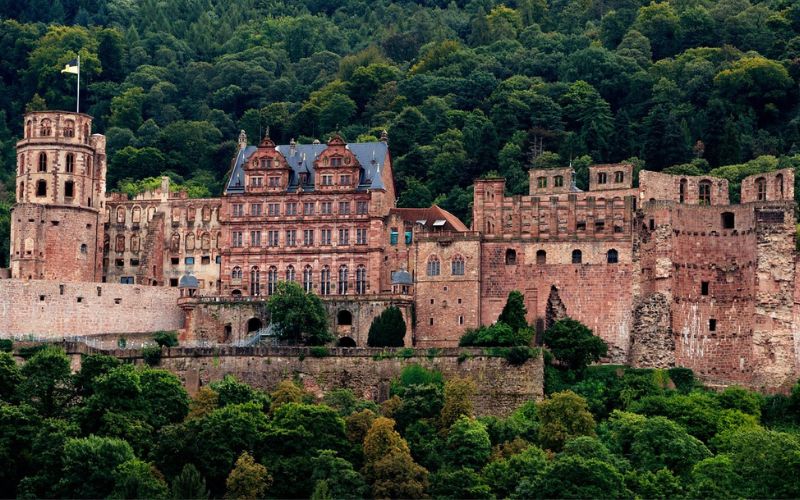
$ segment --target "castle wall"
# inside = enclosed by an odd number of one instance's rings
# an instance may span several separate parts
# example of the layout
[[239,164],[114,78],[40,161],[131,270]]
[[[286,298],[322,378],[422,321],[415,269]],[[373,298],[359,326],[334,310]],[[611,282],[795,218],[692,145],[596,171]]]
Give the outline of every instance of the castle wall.
[[[640,197],[641,201],[671,201],[694,205],[700,204],[713,205],[729,205],[729,188],[727,180],[708,176],[683,176],[643,170],[639,173]],[[708,184],[708,190],[709,202],[701,201],[700,184]]]
[[[388,399],[391,380],[399,376],[403,368],[412,364],[419,364],[427,368],[440,371],[446,380],[456,377],[469,377],[476,383],[477,392],[473,399],[476,415],[506,416],[525,402],[543,399],[543,364],[541,354],[519,366],[511,365],[503,358],[481,356],[481,350],[467,349],[443,349],[431,355],[427,349],[418,349],[409,357],[374,359],[376,355],[391,355],[392,349],[361,349],[331,348],[329,356],[318,358],[311,356],[308,348],[265,347],[238,348],[232,347],[213,348],[180,348],[164,349],[159,366],[178,375],[193,395],[199,388],[230,374],[257,388],[272,390],[282,381],[288,379],[299,380],[308,391],[321,398],[323,394],[337,388],[350,388],[357,396],[379,402]],[[124,359],[131,358],[142,364],[140,351],[130,350],[103,351]],[[71,344],[66,347],[77,359],[82,353],[97,352],[84,346]]]
[[178,293],[176,289],[130,285],[9,279],[0,281],[0,297],[4,297],[0,305],[0,336],[7,338],[17,338],[30,337],[56,340],[66,337],[114,333],[133,333],[180,329],[183,325],[183,313],[177,305]]

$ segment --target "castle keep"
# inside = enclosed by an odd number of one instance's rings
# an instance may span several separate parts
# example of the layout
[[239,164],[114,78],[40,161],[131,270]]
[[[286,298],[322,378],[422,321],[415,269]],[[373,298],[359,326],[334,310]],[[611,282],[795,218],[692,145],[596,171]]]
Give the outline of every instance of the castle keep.
[[[104,136],[91,133],[91,117],[68,112],[39,112],[26,114],[24,138],[18,142],[17,201],[12,213],[11,280],[1,280],[0,332],[7,336],[59,337],[80,334],[125,334],[169,328],[179,329],[185,342],[240,343],[264,332],[269,321],[263,304],[279,281],[291,280],[323,298],[339,345],[364,347],[371,320],[391,304],[400,308],[407,322],[406,345],[452,348],[466,329],[495,322],[511,290],[524,292],[530,323],[540,332],[564,314],[578,319],[609,343],[610,361],[648,367],[687,366],[709,382],[778,388],[795,379],[800,363],[800,293],[796,278],[794,172],[783,170],[750,176],[742,182],[740,204],[730,205],[727,180],[635,171],[630,164],[592,165],[588,192],[576,189],[572,168],[531,170],[528,196],[506,196],[504,179],[475,180],[471,229],[441,207],[397,208],[388,136],[376,142],[348,144],[335,135],[325,143],[275,145],[268,136],[251,146],[243,132],[221,198],[189,199],[185,193],[172,192],[166,177],[159,189],[130,198],[105,192],[106,161]],[[114,320],[90,318],[113,314]]]

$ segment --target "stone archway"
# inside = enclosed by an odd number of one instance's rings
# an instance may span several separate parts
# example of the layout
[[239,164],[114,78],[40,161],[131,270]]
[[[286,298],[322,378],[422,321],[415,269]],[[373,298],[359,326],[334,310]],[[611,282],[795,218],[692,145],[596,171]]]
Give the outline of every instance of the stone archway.
[[357,345],[354,339],[350,337],[341,337],[338,341],[337,346],[340,347],[357,347]]
[[351,312],[345,309],[338,311],[337,316],[337,325],[342,326],[352,326],[353,318]]
[[252,318],[247,321],[247,333],[251,333],[255,332],[259,330],[263,327],[263,322],[258,318]]

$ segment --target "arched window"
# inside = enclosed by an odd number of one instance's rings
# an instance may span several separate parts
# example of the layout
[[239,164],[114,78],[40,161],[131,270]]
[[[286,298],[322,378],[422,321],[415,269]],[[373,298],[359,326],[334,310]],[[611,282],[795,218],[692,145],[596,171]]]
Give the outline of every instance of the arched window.
[[271,266],[268,270],[268,295],[271,295],[275,293],[276,287],[278,280],[278,270],[276,266]]
[[89,141],[89,128],[88,124],[84,124],[83,130],[84,138],[84,142],[88,143]]
[[66,137],[74,137],[75,135],[75,123],[72,119],[67,119],[64,123],[63,136]]
[[28,138],[32,137],[32,121],[30,120],[28,120],[26,126],[26,128],[25,137]]
[[516,251],[513,249],[507,249],[505,253],[505,264],[508,265],[516,265]]
[[702,180],[704,181],[700,181],[698,188],[699,196],[699,204],[704,205],[711,205],[711,181],[707,180]]
[[187,208],[187,221],[194,221],[195,217],[195,214],[196,208],[190,205]]
[[66,173],[74,173],[74,162],[75,158],[73,153],[68,153],[66,154],[66,158],[65,169]]
[[427,267],[427,276],[436,276],[440,275],[440,262],[437,256],[432,256],[428,258]]
[[558,175],[554,177],[554,187],[563,187],[564,181],[564,177],[560,175]]
[[66,198],[70,198],[74,197],[74,182],[70,180],[71,181],[66,181],[64,187],[64,197]]
[[546,251],[542,250],[538,250],[536,253],[536,261],[537,265],[545,265],[546,263]]
[[210,250],[211,246],[211,237],[210,233],[206,232],[202,234],[201,239],[201,246],[202,250]]
[[341,326],[352,326],[352,313],[347,310],[340,310],[337,314],[337,324]]
[[180,209],[177,207],[173,207],[171,213],[171,218],[172,222],[179,222],[180,220]]
[[135,234],[131,236],[130,244],[130,248],[132,252],[139,252],[140,250],[140,237],[136,234]]
[[289,265],[286,270],[286,281],[295,281],[295,268],[291,265]]
[[253,266],[250,271],[250,296],[256,296],[260,295],[260,270],[258,266]]
[[624,172],[622,171],[615,171],[614,178],[614,182],[616,183],[620,183],[624,182]]
[[305,292],[310,293],[313,288],[313,270],[310,265],[306,265],[303,271],[303,288]]
[[177,253],[180,249],[180,238],[179,234],[175,233],[171,236],[170,246],[170,250],[174,253]]
[[572,251],[572,263],[575,264],[581,264],[582,262],[582,254],[581,250],[576,249]]
[[117,209],[117,223],[125,223],[126,217],[126,210],[123,206],[119,206]]
[[216,248],[219,249],[221,248],[222,234],[223,233],[219,232],[217,233],[216,234]]
[[757,194],[757,201],[766,201],[767,197],[767,183],[765,177],[758,177],[755,182]]
[[137,224],[140,223],[141,219],[141,207],[135,205],[132,209],[132,222]]
[[347,293],[348,289],[348,267],[345,265],[341,265],[339,269],[338,280],[338,294],[343,295]]
[[613,249],[610,249],[607,253],[607,263],[610,264],[617,264],[618,262],[618,254],[617,250]]
[[147,220],[148,222],[152,220],[155,214],[155,212],[156,210],[154,206],[149,206],[147,209]]
[[119,253],[123,253],[125,250],[125,236],[123,235],[117,235],[115,241],[115,252]]
[[21,182],[19,188],[19,201],[23,201],[25,193],[24,182]]
[[783,199],[784,193],[784,178],[782,174],[777,174],[775,178],[776,187],[776,191],[781,199]]
[[320,295],[330,295],[330,269],[328,266],[324,266],[321,271],[320,278]]
[[50,136],[52,131],[51,125],[51,121],[48,119],[44,119],[41,121],[40,128],[40,136]]
[[186,237],[185,247],[186,251],[193,251],[195,248],[195,237],[193,233],[189,233]]
[[356,271],[356,294],[366,294],[367,278],[367,268],[363,265],[358,265]]
[[47,182],[44,180],[38,180],[36,184],[36,196],[39,197],[43,197],[47,196]]
[[242,268],[239,266],[234,266],[231,273],[231,279],[234,280],[241,280],[242,278]]
[[88,248],[87,244],[84,243],[80,245],[80,252],[83,254],[87,254],[88,252]]
[[41,172],[46,172],[47,170],[47,165],[48,163],[47,154],[43,152],[39,154],[39,158],[38,171]]
[[93,177],[93,157],[91,156],[86,156],[86,166],[87,164],[86,172],[89,177]]
[[465,271],[465,266],[464,259],[461,255],[457,255],[452,258],[451,264],[451,274],[459,276],[464,275]]
[[211,208],[206,205],[202,207],[202,219],[205,223],[206,222],[210,221],[211,217]]

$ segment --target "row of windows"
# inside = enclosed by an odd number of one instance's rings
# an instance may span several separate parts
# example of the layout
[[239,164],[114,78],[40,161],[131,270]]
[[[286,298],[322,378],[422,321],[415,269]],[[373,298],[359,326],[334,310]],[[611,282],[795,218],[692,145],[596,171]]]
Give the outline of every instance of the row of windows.
[[[451,275],[460,276],[465,274],[465,262],[463,256],[457,255],[452,258],[450,263]],[[433,255],[428,258],[427,265],[427,276],[439,276],[441,272],[441,264],[438,256]]]
[[[505,265],[517,265],[517,259],[516,250],[512,249],[507,249],[505,255]],[[619,255],[617,249],[609,249],[606,254],[606,259],[607,263],[612,264],[618,263]],[[536,253],[536,265],[545,265],[547,262],[547,253],[543,250],[538,250]],[[577,249],[572,251],[571,258],[572,264],[582,264],[582,251]]]
[[[353,183],[353,176],[348,174],[339,175],[338,184],[334,184],[334,175],[330,174],[320,175],[320,184],[323,186],[332,186],[336,185],[341,186],[351,186]],[[282,176],[267,176],[267,186],[271,188],[282,188],[284,183]],[[264,186],[264,177],[260,176],[249,176],[249,185],[253,188],[260,188]],[[301,175],[300,184],[304,184],[307,182],[307,178],[302,174]]]
[[[608,181],[608,176],[606,172],[598,172],[596,177],[597,181],[597,184],[606,184]],[[624,171],[614,171],[614,183],[620,183],[624,182]]]
[[[317,231],[310,229],[299,230],[289,229],[284,232],[283,244],[288,247],[304,246],[310,247],[315,245],[315,235],[319,236],[318,243],[323,246],[333,245],[333,237],[334,231],[330,229],[321,229]],[[271,230],[264,232],[257,230],[247,232],[241,231],[232,231],[232,247],[244,247],[246,241],[250,247],[257,247],[262,246],[262,234],[266,232],[266,242],[268,247],[278,247],[281,243],[280,239],[281,231]],[[351,230],[347,228],[339,228],[336,246],[357,245],[367,245],[367,228],[355,228],[355,242],[351,238]]]
[[[47,153],[43,152],[38,154],[37,172],[47,172],[49,167],[49,158]],[[65,157],[65,162],[64,171],[67,173],[74,173],[75,167],[75,153],[67,153]],[[19,174],[23,176],[25,167],[25,155],[19,155]],[[87,159],[87,170],[89,175],[91,175],[92,158],[90,155]]]
[[[116,219],[117,223],[125,223],[127,215],[127,208],[124,206],[118,206],[116,210]],[[142,214],[142,208],[138,206],[134,206],[131,210],[131,222],[136,223],[141,222]],[[206,205],[201,208],[201,216],[203,221],[207,222],[211,220],[212,212],[212,207]],[[173,207],[171,215],[173,222],[180,222],[181,209],[178,207]],[[187,221],[195,221],[196,209],[190,206],[186,209],[187,213]],[[151,206],[147,208],[147,221],[152,220],[157,207]]]
[[[53,127],[51,119],[42,119],[39,125],[39,137],[47,137],[53,135]],[[75,120],[67,119],[63,122],[62,133],[63,137],[75,137],[76,129]],[[32,137],[33,125],[32,121],[30,119],[26,125],[25,137],[29,138]],[[88,124],[84,124],[84,140],[88,142],[89,128]]]
[[[245,213],[245,204],[241,203],[236,203],[232,204],[232,217],[243,217],[246,213],[252,216],[260,216],[265,213],[270,216],[291,215],[299,215],[300,204],[297,202],[288,202],[282,205],[281,203],[273,202],[266,204],[266,210],[262,203],[250,203]],[[317,213],[324,215],[329,215],[333,214],[333,202],[329,201],[320,201],[318,208],[316,202],[302,202],[302,215],[313,215]],[[351,201],[340,201],[338,204],[338,209],[337,213],[341,215],[347,215],[351,213]],[[362,215],[368,213],[368,201],[358,201],[356,204],[356,214]]]
[[[48,194],[48,182],[40,179],[35,184],[36,188],[35,197],[46,197]],[[75,185],[73,181],[64,181],[63,194],[65,198],[73,198],[75,195]],[[24,182],[20,182],[20,193],[19,195],[20,199],[24,199],[25,189]]]
[[[331,268],[325,264],[319,272],[318,290],[320,295],[330,295],[333,289],[340,295],[346,295],[350,287],[350,272],[347,265],[340,265],[337,275],[338,279],[335,287],[331,288]],[[249,295],[257,296],[262,294],[262,274],[259,266],[252,266],[249,272]],[[367,270],[365,265],[357,265],[355,272],[354,289],[356,294],[365,294],[367,290]],[[266,275],[266,293],[271,296],[275,291],[279,279],[279,272],[277,266],[269,266]],[[307,264],[302,270],[302,287],[307,292],[312,292],[315,288],[313,267]],[[297,281],[298,276],[294,265],[288,265],[282,276],[287,281]],[[234,266],[231,272],[231,281],[240,282],[243,278],[244,272],[240,266]]]

